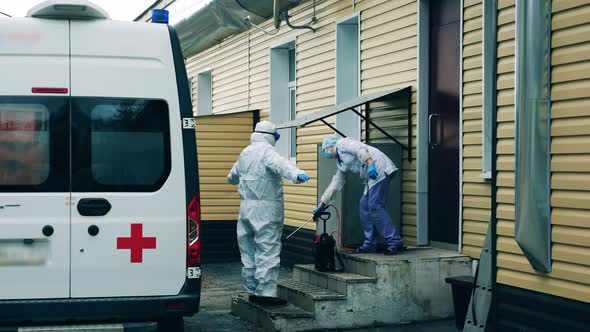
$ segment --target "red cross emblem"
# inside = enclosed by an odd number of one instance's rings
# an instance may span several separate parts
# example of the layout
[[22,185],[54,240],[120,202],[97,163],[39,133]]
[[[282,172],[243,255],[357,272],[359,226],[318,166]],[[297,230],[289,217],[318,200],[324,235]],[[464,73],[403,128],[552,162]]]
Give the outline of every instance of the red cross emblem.
[[131,263],[142,263],[143,257],[143,249],[156,249],[156,237],[143,237],[143,224],[131,224],[131,237],[121,237],[117,238],[117,249],[130,249],[131,258]]

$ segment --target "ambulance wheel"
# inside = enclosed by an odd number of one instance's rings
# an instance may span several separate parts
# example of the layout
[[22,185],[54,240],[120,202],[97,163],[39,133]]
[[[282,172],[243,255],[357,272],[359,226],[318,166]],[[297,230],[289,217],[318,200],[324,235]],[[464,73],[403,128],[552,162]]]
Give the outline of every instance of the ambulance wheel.
[[172,317],[174,318],[169,318],[162,320],[158,322],[158,332],[184,332],[184,322],[183,317]]

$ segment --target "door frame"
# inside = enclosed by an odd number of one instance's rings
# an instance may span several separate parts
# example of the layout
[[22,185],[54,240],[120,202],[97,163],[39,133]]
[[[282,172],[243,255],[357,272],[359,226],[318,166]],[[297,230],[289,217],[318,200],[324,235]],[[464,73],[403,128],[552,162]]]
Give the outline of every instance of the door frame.
[[[429,245],[428,227],[429,219],[428,209],[429,205],[428,194],[429,183],[428,179],[429,173],[429,152],[428,137],[429,129],[428,125],[429,107],[429,60],[430,52],[429,48],[430,0],[417,0],[418,10],[418,55],[417,100],[417,181],[416,197],[417,209],[417,245]],[[461,252],[462,248],[463,212],[463,98],[463,14],[464,0],[460,0],[460,6],[459,79],[459,182],[458,194],[459,196],[458,213],[459,232],[458,237],[457,251]]]

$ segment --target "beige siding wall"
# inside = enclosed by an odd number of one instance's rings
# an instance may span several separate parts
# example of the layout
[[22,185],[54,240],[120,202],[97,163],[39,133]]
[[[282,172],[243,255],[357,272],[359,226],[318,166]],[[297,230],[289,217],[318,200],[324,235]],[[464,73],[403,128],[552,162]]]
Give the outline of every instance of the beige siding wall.
[[248,44],[247,34],[241,34],[230,38],[222,43],[218,46],[207,50],[195,57],[189,58],[186,64],[189,78],[192,82],[193,102],[193,112],[196,114],[197,101],[199,97],[197,93],[197,74],[204,71],[211,70],[212,79],[212,107],[215,114],[248,110],[248,68],[247,48]]
[[590,302],[590,113],[588,106],[590,98],[590,3],[586,1],[553,1],[552,36],[552,89],[551,93],[552,105],[551,113],[552,157],[552,247],[553,271],[548,274],[535,273],[514,240],[514,84],[514,10],[513,1],[500,1],[499,32],[500,42],[498,46],[499,59],[498,96],[498,153],[499,187],[498,192],[498,251],[498,282],[505,284],[586,302]]
[[[229,38],[218,45],[187,59],[187,69],[193,84],[194,106],[197,99],[196,73],[211,69],[213,85],[213,114],[250,109],[260,109],[262,119],[268,119],[270,110],[270,48],[295,37],[296,47],[297,87],[297,117],[317,111],[335,104],[335,35],[336,21],[356,13],[360,13],[361,24],[362,94],[415,84],[416,78],[417,0],[372,0],[356,1],[340,0],[324,0],[316,4],[317,30],[314,34],[308,30],[292,30],[283,25],[278,35],[270,36],[254,29]],[[308,172],[313,181],[297,186],[287,184],[285,188],[285,224],[298,227],[307,220],[317,201],[316,187],[317,183],[316,146],[331,130],[320,123],[297,130],[297,165]],[[404,225],[409,225],[404,229],[409,244],[415,243],[415,164],[410,164],[406,161],[404,165]],[[293,10],[294,24],[303,24],[308,22],[312,15],[312,2],[306,2]],[[266,22],[260,25],[271,32],[271,22]],[[237,153],[226,158],[237,159]]]
[[[405,243],[412,245],[416,243],[416,138],[416,99],[417,65],[417,27],[418,17],[416,0],[397,0],[393,1],[375,0],[357,1],[356,10],[361,13],[361,91],[363,95],[385,90],[412,86],[413,90],[412,97],[412,150],[413,162],[409,162],[408,155],[404,150],[402,189],[402,224]],[[380,133],[371,130],[370,134],[372,138],[384,136]],[[402,136],[398,136],[403,143],[408,141]],[[405,129],[402,135],[407,135]],[[384,142],[390,142],[387,138]]]
[[463,161],[463,227],[462,252],[474,258],[479,258],[483,242],[491,215],[491,185],[489,181],[481,179],[482,169],[482,79],[483,75],[482,64],[482,39],[483,7],[482,0],[465,0],[463,11],[463,87]]
[[253,125],[253,112],[244,112],[236,114],[196,117],[196,136],[198,147],[198,157],[200,190],[202,210],[202,220],[206,222],[220,220],[237,220],[239,209],[239,197],[236,186],[227,184],[226,177],[236,159],[236,157],[249,143]]
[[[317,33],[304,32],[299,35],[296,42],[297,91],[297,117],[334,105],[335,101],[335,76],[336,20],[352,14],[353,10],[350,2],[344,1],[326,1],[317,3],[322,6],[318,15]],[[307,171],[313,180],[305,184],[296,186],[292,185],[287,186],[285,192],[286,223],[294,226],[298,226],[310,218],[310,213],[316,205],[317,167],[317,144],[321,142],[325,134],[331,133],[331,129],[320,123],[297,130],[297,163],[299,167]],[[300,14],[300,9],[295,18],[304,18],[301,23],[308,20],[311,14],[308,10]],[[309,227],[315,229],[315,224]],[[334,118],[330,121],[334,124]]]

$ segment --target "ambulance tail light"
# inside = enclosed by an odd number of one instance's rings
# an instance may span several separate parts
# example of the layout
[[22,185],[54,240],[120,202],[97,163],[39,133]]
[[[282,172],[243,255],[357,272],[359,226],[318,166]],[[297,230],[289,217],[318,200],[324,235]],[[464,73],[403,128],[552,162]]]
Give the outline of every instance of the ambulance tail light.
[[200,199],[198,194],[193,197],[193,198],[189,204],[187,210],[187,220],[188,224],[187,235],[187,267],[193,267],[200,266],[201,260],[201,245],[200,234],[201,218]]

